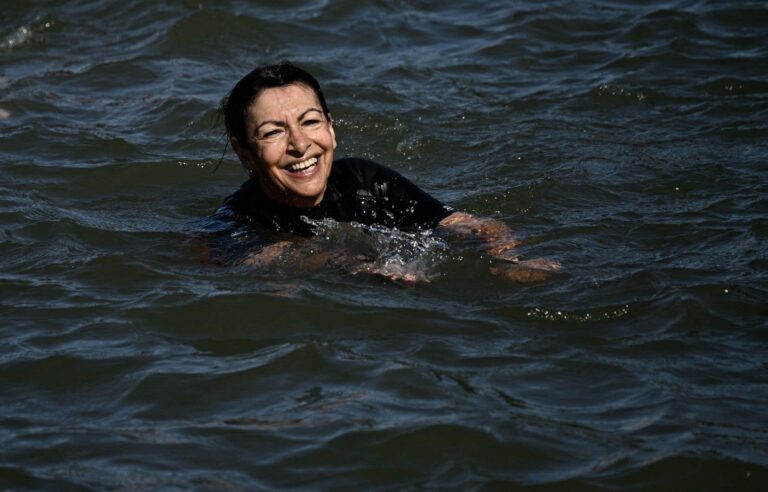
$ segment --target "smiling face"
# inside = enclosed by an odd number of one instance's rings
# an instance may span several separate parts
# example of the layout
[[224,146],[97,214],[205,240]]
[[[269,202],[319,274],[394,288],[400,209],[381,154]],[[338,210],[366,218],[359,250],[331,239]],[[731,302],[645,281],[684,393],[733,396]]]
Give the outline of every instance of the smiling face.
[[333,154],[336,144],[335,135],[330,118],[324,114],[318,98],[312,89],[302,84],[291,84],[286,86],[264,89],[249,107],[246,117],[246,133],[248,140],[244,145],[232,138],[231,143],[244,166],[253,172],[262,190],[271,198],[280,203],[300,208],[307,208],[318,204],[322,200],[332,166]]

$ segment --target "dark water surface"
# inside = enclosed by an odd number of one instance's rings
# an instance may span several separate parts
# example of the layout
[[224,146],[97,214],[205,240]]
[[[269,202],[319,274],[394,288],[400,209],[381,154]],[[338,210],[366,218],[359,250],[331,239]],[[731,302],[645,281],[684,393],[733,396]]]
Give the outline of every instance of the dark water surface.
[[[764,1],[503,1],[297,0],[289,1],[3,0],[0,17],[0,485],[5,490],[459,489],[768,490],[768,8]],[[230,151],[214,173],[224,143],[216,118],[218,102],[239,77],[256,65],[288,58],[309,69],[324,83],[340,143],[337,156],[364,156],[389,164],[444,201],[467,211],[504,220],[525,240],[522,254],[557,259],[567,272],[552,282],[518,285],[488,274],[488,258],[448,239],[378,235],[380,253],[419,262],[433,279],[411,288],[364,276],[302,269],[302,252],[270,273],[206,263],[194,230],[246,176]],[[337,226],[310,248],[356,242],[355,231]]]

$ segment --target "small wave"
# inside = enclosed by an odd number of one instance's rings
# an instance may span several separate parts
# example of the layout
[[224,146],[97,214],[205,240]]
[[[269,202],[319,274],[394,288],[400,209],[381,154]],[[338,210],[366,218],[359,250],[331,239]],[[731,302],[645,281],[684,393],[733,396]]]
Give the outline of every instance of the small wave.
[[5,490],[75,490],[83,488],[76,481],[60,478],[45,478],[38,475],[39,471],[33,467],[9,466],[0,466],[0,482],[2,482]]
[[228,11],[215,9],[196,11],[178,20],[170,27],[166,31],[163,36],[151,49],[154,54],[162,56],[182,57],[191,59],[208,58],[212,56],[219,56],[236,46],[242,46],[247,44],[263,54],[268,54],[273,42],[269,34],[275,28],[274,24],[270,23],[258,18],[244,15],[238,15]]

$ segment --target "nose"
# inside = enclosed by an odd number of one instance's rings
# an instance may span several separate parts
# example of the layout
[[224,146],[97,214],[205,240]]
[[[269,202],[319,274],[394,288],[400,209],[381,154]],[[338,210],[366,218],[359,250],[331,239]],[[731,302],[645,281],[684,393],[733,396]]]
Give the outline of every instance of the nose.
[[303,132],[300,126],[296,125],[289,129],[288,151],[299,156],[303,156],[311,144],[311,142]]

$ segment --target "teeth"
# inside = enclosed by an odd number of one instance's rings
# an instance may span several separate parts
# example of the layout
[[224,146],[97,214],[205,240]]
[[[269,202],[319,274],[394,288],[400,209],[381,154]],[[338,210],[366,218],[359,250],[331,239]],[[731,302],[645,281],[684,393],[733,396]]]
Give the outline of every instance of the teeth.
[[316,164],[317,163],[317,159],[315,156],[304,161],[290,165],[286,169],[291,172],[299,172],[304,170]]

